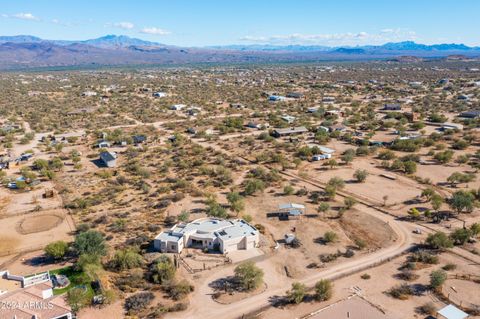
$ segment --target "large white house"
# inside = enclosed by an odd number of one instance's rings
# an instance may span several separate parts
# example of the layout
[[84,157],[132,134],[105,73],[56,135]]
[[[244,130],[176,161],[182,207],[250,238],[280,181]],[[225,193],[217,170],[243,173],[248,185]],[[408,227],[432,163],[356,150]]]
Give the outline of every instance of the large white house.
[[211,218],[201,218],[187,224],[182,223],[174,226],[169,230],[161,233],[154,239],[154,248],[161,252],[167,252],[180,253],[184,247],[190,248],[197,248],[215,250],[225,253],[232,251],[249,249],[257,247],[259,243],[259,231],[245,221],[240,219],[234,220],[227,220]]

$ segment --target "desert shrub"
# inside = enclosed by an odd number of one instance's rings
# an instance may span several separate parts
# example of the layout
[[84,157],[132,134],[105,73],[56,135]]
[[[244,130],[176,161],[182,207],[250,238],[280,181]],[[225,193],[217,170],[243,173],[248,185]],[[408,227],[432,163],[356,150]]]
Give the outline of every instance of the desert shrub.
[[149,304],[153,301],[154,297],[153,293],[149,292],[141,292],[126,298],[125,303],[125,309],[130,313],[135,313],[148,307]]
[[398,299],[403,300],[408,299],[409,296],[413,295],[413,290],[409,285],[405,284],[401,284],[391,288],[388,292],[392,297]]
[[286,296],[288,301],[291,303],[299,304],[300,303],[304,300],[306,293],[306,287],[304,284],[296,282],[292,284],[292,288],[288,291]]
[[165,286],[164,289],[173,300],[178,300],[182,299],[188,295],[190,293],[194,291],[194,286],[189,283],[188,281],[184,280],[177,282],[172,282]]
[[443,270],[448,271],[455,270],[457,266],[456,265],[452,263],[449,263],[445,265],[442,268]]
[[326,243],[330,243],[334,242],[338,239],[338,235],[335,232],[331,231],[326,231],[323,237],[323,241]]
[[418,307],[417,310],[420,313],[424,315],[428,315],[432,316],[435,315],[436,311],[436,308],[433,302],[428,302]]
[[174,278],[176,270],[174,265],[171,259],[166,255],[162,255],[150,264],[149,271],[149,277],[152,282],[162,284],[166,283]]
[[127,292],[133,291],[137,289],[141,289],[145,287],[146,286],[146,282],[144,277],[144,273],[142,269],[133,269],[118,278],[115,282],[116,286],[117,287],[121,290]]
[[427,264],[438,264],[439,260],[438,256],[435,255],[425,251],[414,252],[409,258],[409,261],[415,262],[419,262]]
[[130,248],[122,249],[116,251],[114,256],[110,263],[110,266],[115,269],[120,270],[130,269],[134,268],[139,267],[143,264],[143,259],[141,255],[134,249]]
[[433,271],[430,275],[430,285],[433,289],[437,289],[443,285],[443,284],[447,279],[447,273],[443,270],[435,270],[437,271]]
[[324,301],[328,300],[332,297],[333,293],[333,284],[328,280],[324,279],[319,281],[315,284],[314,290],[315,288],[315,294],[314,296],[317,301]]

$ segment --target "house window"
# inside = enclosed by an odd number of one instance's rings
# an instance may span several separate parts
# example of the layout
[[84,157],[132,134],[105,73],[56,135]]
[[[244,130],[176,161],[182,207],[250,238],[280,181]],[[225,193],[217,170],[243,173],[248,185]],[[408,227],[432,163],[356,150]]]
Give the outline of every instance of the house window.
[[171,248],[173,250],[175,250],[175,245],[172,245]]

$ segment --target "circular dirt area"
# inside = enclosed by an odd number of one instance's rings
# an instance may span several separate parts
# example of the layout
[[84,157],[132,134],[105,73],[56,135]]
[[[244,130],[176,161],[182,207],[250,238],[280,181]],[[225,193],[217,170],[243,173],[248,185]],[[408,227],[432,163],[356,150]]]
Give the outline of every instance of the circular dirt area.
[[63,221],[63,217],[56,215],[50,214],[52,215],[40,215],[28,217],[24,218],[18,225],[17,230],[20,234],[28,234],[46,231],[56,227]]
[[451,299],[458,302],[462,301],[465,302],[467,301],[472,304],[480,305],[480,293],[479,295],[480,288],[480,284],[471,281],[459,279],[449,279],[445,282],[443,291],[448,295],[449,293]]

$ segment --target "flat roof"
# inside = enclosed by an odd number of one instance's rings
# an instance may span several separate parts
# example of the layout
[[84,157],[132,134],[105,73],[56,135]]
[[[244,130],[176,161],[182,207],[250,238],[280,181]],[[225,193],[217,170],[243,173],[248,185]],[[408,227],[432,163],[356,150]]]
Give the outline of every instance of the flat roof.
[[450,304],[443,308],[438,311],[438,315],[439,314],[448,319],[463,319],[468,317],[468,314],[459,309],[453,305]]
[[387,316],[381,311],[376,307],[367,301],[359,297],[355,296],[348,299],[344,300],[338,302],[321,309],[311,316],[307,317],[309,319],[387,319],[391,318]]
[[281,135],[283,134],[300,133],[308,132],[308,129],[303,126],[299,126],[301,127],[293,127],[289,128],[275,129],[274,131],[279,134]]
[[291,203],[286,203],[284,204],[279,204],[279,209],[305,209],[305,206],[301,204]]
[[185,235],[190,235],[196,237],[212,239],[216,237],[227,238],[232,238],[244,236],[249,234],[254,235],[259,231],[242,219],[232,220],[227,220],[211,218],[204,218],[185,224],[178,224],[169,230],[161,233],[155,238],[164,241],[172,241],[177,242]]

